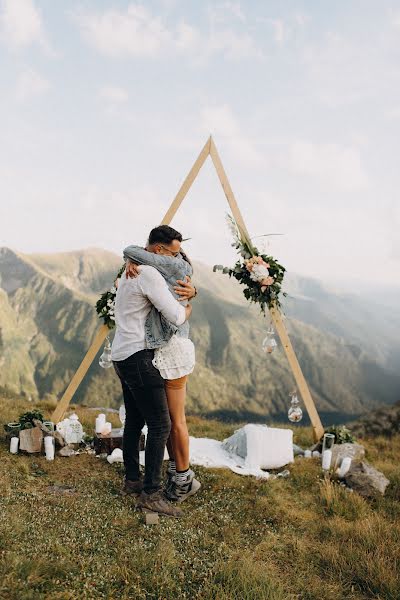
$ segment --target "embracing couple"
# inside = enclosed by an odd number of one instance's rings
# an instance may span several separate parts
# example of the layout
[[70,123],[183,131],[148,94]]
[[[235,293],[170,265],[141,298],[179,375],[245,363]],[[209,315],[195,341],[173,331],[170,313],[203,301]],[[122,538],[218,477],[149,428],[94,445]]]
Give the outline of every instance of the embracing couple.
[[[181,516],[182,512],[177,505],[198,491],[201,486],[189,464],[189,438],[185,415],[186,386],[188,375],[193,371],[195,364],[195,353],[193,344],[189,338],[189,318],[193,309],[188,301],[197,294],[191,282],[193,270],[190,261],[181,248],[182,235],[171,227],[163,225],[151,230],[146,249],[136,246],[129,246],[124,251],[126,269],[118,283],[115,305],[116,331],[112,346],[112,360],[122,386],[126,415],[123,443],[123,454],[125,470],[123,493],[139,496],[138,507],[144,510],[175,517]],[[145,456],[145,473],[142,481],[139,466],[139,445],[142,427],[146,424],[148,428]],[[169,456],[166,485],[162,486],[162,466],[166,445]]]

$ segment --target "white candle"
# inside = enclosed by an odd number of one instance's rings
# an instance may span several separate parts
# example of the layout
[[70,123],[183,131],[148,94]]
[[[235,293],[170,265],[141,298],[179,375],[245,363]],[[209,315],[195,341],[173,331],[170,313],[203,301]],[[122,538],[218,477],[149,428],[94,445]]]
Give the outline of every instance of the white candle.
[[339,478],[343,478],[349,470],[352,460],[350,457],[344,457],[341,463],[341,465],[339,471]]
[[103,427],[101,432],[103,435],[107,435],[107,434],[111,433],[112,428],[112,424],[110,422],[106,422]]
[[10,453],[15,454],[19,453],[18,452],[19,442],[19,438],[14,436],[14,437],[11,438],[10,443]]
[[98,415],[95,422],[95,432],[98,433],[102,433],[103,428],[106,422],[106,418],[105,414],[102,413]]
[[51,436],[47,436],[44,438],[44,442],[46,459],[50,461],[54,460],[55,454],[55,449],[54,438]]
[[331,465],[332,455],[332,451],[330,450],[325,450],[322,457],[322,468],[325,470],[329,470],[329,469]]
[[305,450],[304,455],[305,458],[310,458],[312,457],[312,453],[311,450]]

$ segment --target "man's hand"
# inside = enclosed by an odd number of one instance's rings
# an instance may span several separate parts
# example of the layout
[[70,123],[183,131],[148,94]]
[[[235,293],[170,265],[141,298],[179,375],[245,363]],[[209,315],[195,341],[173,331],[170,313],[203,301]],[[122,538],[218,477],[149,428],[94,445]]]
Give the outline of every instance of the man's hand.
[[174,287],[175,292],[180,296],[179,301],[189,300],[196,296],[196,288],[192,285],[190,277],[186,275],[185,281],[181,280],[176,280],[179,285]]
[[127,260],[126,263],[126,279],[131,278],[135,278],[140,274],[139,265],[137,265],[129,260]]

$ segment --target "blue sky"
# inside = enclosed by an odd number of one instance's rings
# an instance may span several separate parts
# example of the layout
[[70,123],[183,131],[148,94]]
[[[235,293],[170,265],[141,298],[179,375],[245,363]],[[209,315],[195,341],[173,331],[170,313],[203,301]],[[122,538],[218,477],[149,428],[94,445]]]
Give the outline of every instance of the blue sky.
[[[278,231],[282,236],[270,238],[268,249],[292,271],[312,275],[337,284],[399,284],[400,248],[399,168],[400,100],[400,4],[394,1],[278,2],[200,2],[177,0],[142,2],[102,1],[0,0],[0,244],[25,252],[50,252],[96,246],[119,252],[130,242],[144,243],[148,230],[159,222],[208,136],[213,135],[251,235]],[[192,257],[209,263],[230,263],[233,257],[225,222],[226,202],[210,162],[206,164],[173,224],[192,240],[186,246]]]

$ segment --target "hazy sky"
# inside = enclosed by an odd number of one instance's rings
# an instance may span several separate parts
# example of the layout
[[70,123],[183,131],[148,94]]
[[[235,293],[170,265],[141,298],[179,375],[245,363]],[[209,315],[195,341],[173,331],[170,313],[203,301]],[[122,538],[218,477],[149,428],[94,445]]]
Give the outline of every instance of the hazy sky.
[[[203,2],[187,0],[133,2],[112,0],[0,0],[0,243],[25,252],[56,251],[97,246],[120,252],[127,243],[144,242],[148,230],[159,222],[207,138],[212,133],[252,236],[276,231],[285,235],[271,238],[269,250],[291,270],[336,282],[399,283],[400,250],[399,165],[400,114],[400,2],[380,0]],[[207,163],[173,224],[193,240],[186,246],[193,257],[209,263],[231,262],[232,252],[224,219],[227,204],[211,164]]]

